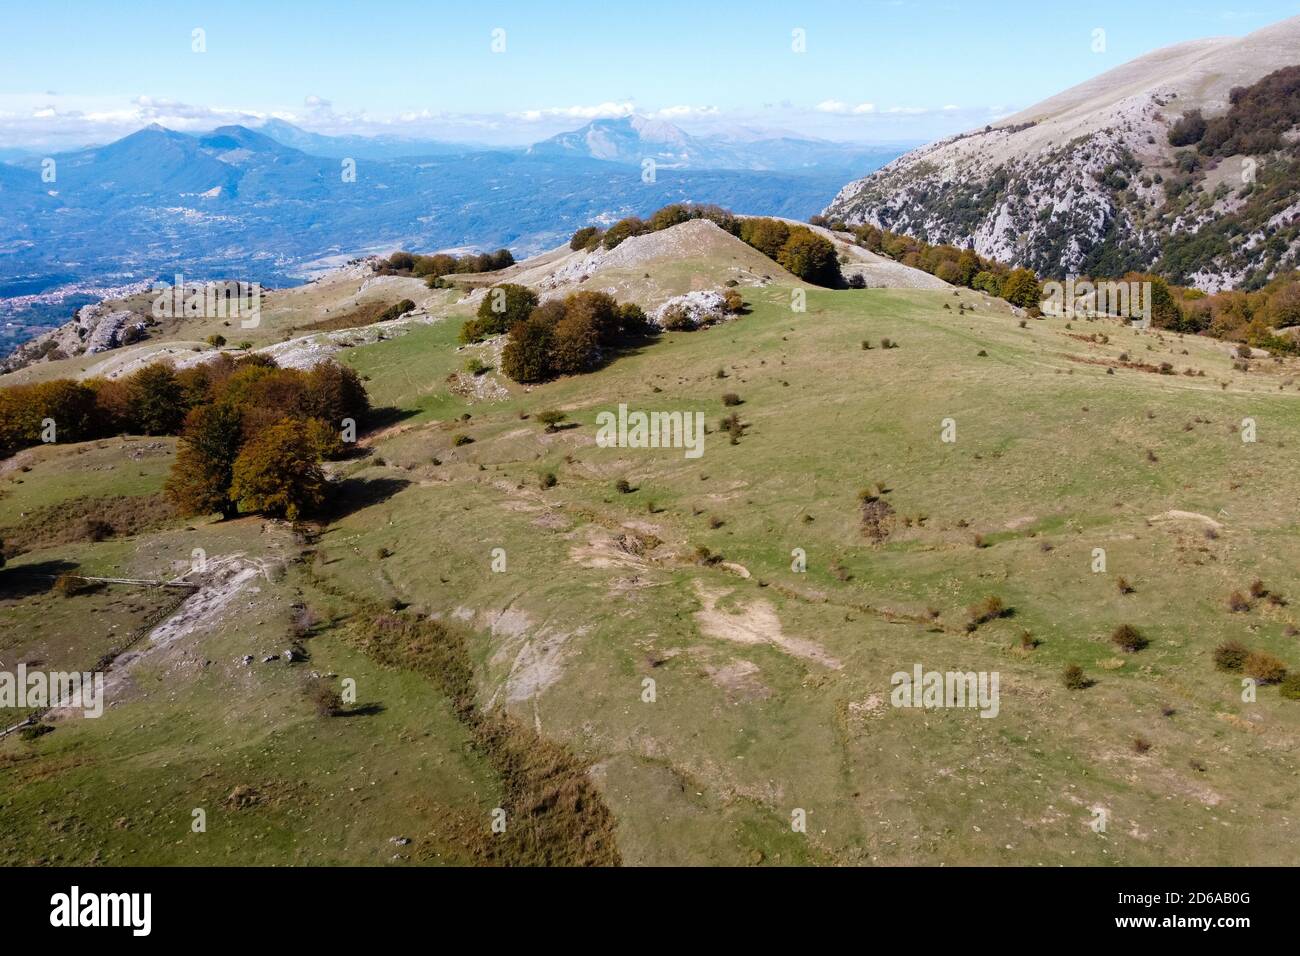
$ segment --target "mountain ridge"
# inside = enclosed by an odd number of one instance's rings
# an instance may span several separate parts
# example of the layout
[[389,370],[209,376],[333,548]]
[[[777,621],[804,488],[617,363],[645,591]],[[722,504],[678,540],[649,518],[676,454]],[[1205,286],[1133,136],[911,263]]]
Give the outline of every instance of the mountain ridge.
[[[1048,276],[1085,272],[1118,274],[1130,269],[1158,269],[1168,238],[1210,226],[1235,209],[1232,196],[1212,194],[1236,173],[1241,187],[1247,171],[1263,166],[1268,157],[1233,156],[1213,160],[1204,191],[1196,181],[1183,199],[1164,183],[1180,175],[1183,160],[1168,138],[1175,121],[1196,109],[1217,116],[1229,108],[1231,91],[1300,61],[1300,17],[1294,17],[1242,37],[1189,41],[1146,54],[1034,105],[997,124],[926,145],[843,187],[822,214],[852,225],[868,223],[930,241],[972,246],[984,256],[1027,266]],[[1202,260],[1196,269],[1168,268],[1169,277],[1194,283],[1208,291],[1267,278],[1262,254]],[[1293,258],[1300,245],[1292,240],[1287,253]]]

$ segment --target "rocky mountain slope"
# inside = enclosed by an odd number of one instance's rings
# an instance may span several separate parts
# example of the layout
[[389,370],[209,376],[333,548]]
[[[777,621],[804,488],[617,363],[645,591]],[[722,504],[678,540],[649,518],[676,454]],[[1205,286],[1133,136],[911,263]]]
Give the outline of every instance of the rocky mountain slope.
[[[1280,130],[1287,148],[1266,153],[1202,156],[1170,143],[1170,129],[1187,114],[1199,110],[1208,121],[1230,111],[1232,89],[1252,85],[1274,71],[1300,63],[1300,20],[1297,16],[1243,37],[1198,40],[1155,51],[1051,98],[997,124],[925,146],[844,187],[824,214],[851,224],[869,223],[929,241],[971,245],[981,254],[1058,276],[1074,273],[1117,274],[1129,269],[1152,269],[1209,290],[1262,281],[1287,265],[1294,267],[1300,244],[1296,229],[1294,129]],[[1233,217],[1237,220],[1212,242],[1193,239]]]

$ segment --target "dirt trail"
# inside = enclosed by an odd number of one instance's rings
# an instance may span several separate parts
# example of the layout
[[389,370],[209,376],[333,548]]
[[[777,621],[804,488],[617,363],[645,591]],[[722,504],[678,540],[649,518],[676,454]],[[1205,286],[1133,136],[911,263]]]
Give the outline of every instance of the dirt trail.
[[774,607],[765,600],[752,601],[741,613],[730,613],[718,607],[720,600],[728,595],[729,591],[712,591],[697,580],[693,584],[703,607],[694,615],[703,633],[714,638],[747,645],[771,645],[792,656],[833,669],[842,669],[842,663],[813,641],[784,635]]
[[[199,577],[198,587],[164,620],[152,628],[143,640],[123,651],[107,665],[104,680],[105,707],[112,704],[128,680],[130,671],[141,661],[149,658],[199,629],[209,627],[218,622],[238,595],[258,577],[266,577],[273,562],[247,558],[241,553],[210,559],[207,568]],[[79,714],[77,709],[55,708],[49,711],[49,716],[55,718]],[[178,581],[192,575],[183,575]]]

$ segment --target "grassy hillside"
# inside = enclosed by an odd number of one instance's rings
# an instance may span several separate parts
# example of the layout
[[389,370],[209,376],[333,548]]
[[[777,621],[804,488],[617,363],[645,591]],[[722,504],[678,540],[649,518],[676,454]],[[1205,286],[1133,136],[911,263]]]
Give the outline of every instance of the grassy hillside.
[[[1295,362],[1253,362],[1243,373],[1224,344],[1097,322],[1019,319],[1002,303],[968,291],[806,289],[807,312],[790,311],[792,281],[773,272],[771,284],[743,288],[750,314],[702,332],[671,333],[593,373],[529,388],[461,371],[471,355],[492,360],[495,343],[457,349],[460,305],[438,309],[441,320],[341,351],[396,422],[366,440],[366,455],[338,465],[335,511],[307,533],[249,517],[226,523],[169,521],[135,536],[47,545],[10,558],[0,616],[5,659],[60,654],[92,663],[104,642],[83,626],[107,602],[145,622],[156,592],[110,589],[66,598],[14,572],[57,561],[116,576],[163,577],[195,549],[253,570],[224,603],[214,604],[126,668],[121,695],[102,719],[56,718],[53,734],[0,740],[3,862],[508,862],[968,864],[1295,864],[1300,705],[1267,686],[1244,704],[1239,675],[1215,670],[1212,649],[1230,638],[1300,667],[1293,570],[1300,558],[1293,493],[1300,441]],[[0,528],[60,495],[152,495],[166,472],[107,447],[45,451],[0,477]],[[675,449],[597,448],[595,416],[622,403],[635,410],[702,411],[710,431],[699,459]],[[892,708],[890,674],[922,668],[1000,672],[1000,713]],[[357,679],[359,698],[351,716],[318,715],[305,689],[311,673]],[[1231,612],[1227,597],[1257,581],[1282,598]],[[1141,629],[1150,646],[1127,654],[1108,640],[1122,623]],[[1005,610],[971,630],[969,608],[993,596]],[[680,277],[722,275],[728,263],[683,260]],[[1067,691],[1060,673],[1079,663],[1093,686]],[[297,641],[308,660],[261,662]],[[568,426],[548,432],[535,415],[562,409]],[[490,834],[491,811],[507,807],[507,835]],[[734,411],[745,427],[733,443],[719,421]],[[207,807],[208,833],[190,832],[194,807]],[[1097,806],[1109,814],[1104,834],[1089,828]],[[1258,441],[1241,441],[1244,418],[1254,419]],[[792,571],[793,550],[807,553],[807,572]],[[794,811],[806,812],[807,833],[791,831]],[[1106,572],[1093,572],[1095,548],[1106,550]],[[394,612],[413,630],[384,630]]]

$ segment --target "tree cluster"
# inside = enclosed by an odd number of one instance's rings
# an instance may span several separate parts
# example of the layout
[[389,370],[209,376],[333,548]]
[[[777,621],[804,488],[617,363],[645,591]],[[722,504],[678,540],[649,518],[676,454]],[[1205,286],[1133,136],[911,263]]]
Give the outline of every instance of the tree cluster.
[[632,303],[621,304],[604,292],[581,291],[570,294],[562,300],[550,300],[530,309],[525,319],[513,322],[509,328],[509,340],[502,351],[502,371],[513,380],[522,383],[542,382],[557,376],[589,371],[614,352],[643,340],[656,331],[640,308]]
[[235,515],[239,510],[262,511],[294,518],[306,508],[319,504],[324,486],[318,462],[341,453],[344,420],[361,423],[369,409],[368,396],[353,369],[327,361],[307,371],[280,368],[266,356],[251,354],[235,358],[224,352],[212,361],[179,370],[166,363],[151,364],[121,379],[55,380],[0,389],[0,455],[5,456],[46,441],[65,443],[91,440],[119,434],[180,435],[177,454],[165,490],[183,513]]
[[433,288],[443,276],[499,271],[514,264],[515,260],[509,250],[502,248],[494,252],[459,256],[443,253],[423,255],[399,251],[376,264],[375,273],[382,275],[410,276],[424,279]]

